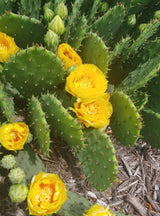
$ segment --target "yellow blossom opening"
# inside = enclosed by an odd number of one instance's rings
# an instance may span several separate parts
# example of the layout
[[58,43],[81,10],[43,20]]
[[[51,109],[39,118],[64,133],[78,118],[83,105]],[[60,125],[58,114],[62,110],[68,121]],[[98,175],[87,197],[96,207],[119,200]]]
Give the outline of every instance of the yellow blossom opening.
[[79,119],[84,123],[86,127],[102,128],[110,123],[110,118],[113,112],[113,108],[111,103],[109,101],[110,95],[107,93],[103,95],[103,96],[95,98],[88,99],[78,99],[76,103],[74,103],[74,107],[73,110],[76,114]]
[[3,124],[0,128],[0,141],[3,147],[7,149],[7,150],[11,150],[15,151],[18,150],[23,149],[23,147],[28,137],[29,132],[29,128],[28,127],[25,123],[21,122],[19,122],[15,123]]
[[15,39],[9,36],[4,33],[0,32],[0,61],[1,63],[6,62],[8,61],[11,55],[15,55],[19,50],[19,49],[16,44],[14,40]]
[[96,97],[102,95],[103,95],[107,88],[107,84],[108,82],[104,74],[96,65],[90,64],[83,64],[79,66],[74,70],[73,70],[67,78],[66,80],[66,84],[65,88],[67,92],[78,98],[85,98]]
[[111,212],[109,208],[109,206],[105,207],[101,206],[97,204],[94,205],[90,207],[90,209],[86,212],[87,213],[82,215],[84,216],[114,216]]
[[29,192],[28,194],[27,201],[30,215],[46,215],[50,214],[55,213],[60,209],[63,204],[67,199],[67,192],[64,184],[62,180],[55,174],[40,172],[38,175],[34,176],[34,177],[30,186]]
[[74,65],[78,65],[82,64],[82,61],[80,56],[74,51],[70,45],[66,43],[63,43],[59,45],[58,50],[58,54],[57,54],[60,59],[61,59],[64,64],[65,69],[67,69],[72,66]]

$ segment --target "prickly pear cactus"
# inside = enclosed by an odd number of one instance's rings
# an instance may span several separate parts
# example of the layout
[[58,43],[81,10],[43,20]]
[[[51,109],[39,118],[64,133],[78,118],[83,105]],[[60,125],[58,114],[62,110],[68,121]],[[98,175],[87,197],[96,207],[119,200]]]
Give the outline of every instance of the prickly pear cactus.
[[[86,128],[77,118],[74,112],[70,111],[70,107],[75,98],[64,93],[66,77],[71,73],[71,69],[67,71],[63,66],[62,60],[57,55],[59,43],[68,43],[75,49],[81,58],[83,63],[94,64],[102,70],[108,81],[108,87],[107,91],[111,96],[110,100],[113,107],[113,113],[110,120],[110,127],[117,141],[125,145],[133,146],[141,135],[145,141],[153,146],[160,148],[160,139],[158,131],[160,124],[159,96],[160,64],[160,57],[158,54],[160,46],[160,39],[159,35],[160,19],[157,11],[160,10],[160,3],[157,1],[145,0],[121,1],[117,0],[105,2],[100,0],[86,1],[87,0],[63,1],[68,9],[68,18],[64,17],[60,18],[62,26],[59,22],[50,30],[55,37],[50,40],[55,50],[44,47],[46,43],[44,39],[46,33],[50,27],[53,19],[58,15],[57,8],[61,1],[56,0],[51,2],[43,0],[30,1],[22,0],[18,1],[14,0],[8,0],[6,1],[0,1],[0,31],[14,38],[16,43],[20,50],[6,62],[0,63],[0,102],[1,114],[5,119],[5,121],[14,121],[15,114],[15,110],[20,104],[26,112],[26,118],[34,132],[34,136],[38,143],[40,149],[44,154],[49,155],[50,143],[50,136],[56,141],[65,141],[74,152],[82,167],[85,176],[87,177],[90,184],[99,190],[105,190],[110,187],[117,177],[117,164],[114,146],[109,136],[102,130]],[[18,161],[26,171],[29,179],[39,170],[43,169],[41,162],[34,154],[32,159],[28,150],[23,150],[17,155]],[[7,83],[18,93],[14,99],[6,90]],[[52,20],[46,21],[46,6],[51,14],[47,15]],[[22,97],[25,103],[21,104]],[[54,32],[57,27],[58,31]]]

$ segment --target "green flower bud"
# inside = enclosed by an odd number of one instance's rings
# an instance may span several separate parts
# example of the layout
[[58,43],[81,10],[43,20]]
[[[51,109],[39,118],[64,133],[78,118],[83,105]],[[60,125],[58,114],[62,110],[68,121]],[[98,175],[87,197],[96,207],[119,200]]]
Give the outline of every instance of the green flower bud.
[[23,170],[20,168],[13,168],[15,169],[11,169],[8,175],[8,176],[10,180],[13,184],[17,184],[21,183],[24,179],[25,178],[25,174]]
[[46,7],[44,11],[44,20],[48,22],[49,22],[53,19],[54,15],[54,12],[50,9]]
[[51,30],[48,30],[48,31],[44,37],[44,41],[48,49],[52,50],[54,52],[56,50],[59,43],[59,37],[56,33]]
[[61,19],[59,15],[56,15],[49,24],[49,29],[55,32],[56,34],[61,35],[64,33],[65,29],[63,20]]
[[3,156],[3,157],[1,161],[1,166],[6,169],[12,169],[16,163],[16,161],[15,157],[11,154]]
[[160,21],[160,10],[156,10],[158,11],[155,11],[154,16],[155,19],[159,19]]
[[61,2],[57,7],[55,10],[55,13],[61,17],[63,19],[61,20],[66,20],[66,19],[68,15],[68,10],[65,4],[63,3],[65,2]]
[[28,187],[24,184],[18,184],[10,186],[9,190],[9,194],[8,194],[12,202],[16,203],[20,203],[24,201],[26,199],[28,192]]
[[107,12],[107,11],[109,7],[107,2],[104,2],[101,7],[101,12],[103,13]]
[[136,15],[134,14],[130,14],[132,15],[128,16],[127,21],[128,25],[133,26],[136,24]]

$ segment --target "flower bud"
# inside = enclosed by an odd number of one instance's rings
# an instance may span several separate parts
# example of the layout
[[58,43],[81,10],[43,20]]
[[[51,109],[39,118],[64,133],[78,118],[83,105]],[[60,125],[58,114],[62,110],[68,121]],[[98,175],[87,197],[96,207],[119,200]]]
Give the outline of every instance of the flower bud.
[[101,9],[102,13],[108,12],[107,11],[109,7],[107,2],[104,2],[101,7]]
[[54,15],[54,12],[49,8],[45,7],[44,12],[44,20],[48,22],[49,22],[53,19]]
[[154,12],[154,18],[160,20],[160,10],[158,10]]
[[133,26],[136,24],[136,15],[134,14],[130,14],[132,15],[128,16],[127,21],[128,25]]
[[56,50],[59,43],[59,37],[56,33],[51,30],[48,30],[48,31],[45,36],[44,38],[44,42],[46,43],[47,48],[53,51],[54,52]]
[[15,184],[17,185],[12,185],[9,190],[9,196],[12,202],[16,203],[20,203],[24,201],[26,199],[28,192],[28,187],[24,184]]
[[56,34],[61,35],[64,33],[65,29],[63,20],[61,19],[59,15],[56,15],[49,24],[49,29],[55,32]]
[[16,161],[15,157],[11,154],[3,156],[3,157],[1,161],[1,166],[6,169],[12,169],[16,163]]
[[66,19],[68,15],[68,10],[65,4],[63,3],[65,2],[61,2],[57,7],[55,10],[55,13],[61,17],[63,19],[61,20],[66,20]]
[[22,169],[18,167],[18,168],[11,169],[8,175],[8,176],[10,180],[13,184],[20,184],[23,180],[25,178],[25,174],[23,170]]

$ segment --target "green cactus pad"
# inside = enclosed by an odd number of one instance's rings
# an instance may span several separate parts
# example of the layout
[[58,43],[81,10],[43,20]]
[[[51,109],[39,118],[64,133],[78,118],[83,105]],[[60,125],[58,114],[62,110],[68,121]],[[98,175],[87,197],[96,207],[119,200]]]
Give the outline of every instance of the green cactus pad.
[[84,63],[88,63],[97,65],[107,76],[108,66],[108,59],[109,57],[108,52],[108,48],[107,48],[102,40],[97,34],[91,32],[87,34],[85,39],[83,40],[81,45],[82,45],[80,49],[79,54],[81,56],[83,64]]
[[131,100],[135,103],[134,104],[139,112],[140,111],[144,108],[144,107],[148,101],[148,97],[147,93],[146,93],[142,91],[137,90],[137,91],[132,92],[130,96]]
[[109,45],[109,43],[113,38],[118,31],[122,24],[124,20],[125,14],[125,9],[123,4],[119,4],[114,7],[108,10],[105,15],[104,15],[95,21],[95,23],[89,28],[94,32],[98,32],[101,38],[102,36],[104,40],[107,45]]
[[1,0],[0,3],[0,15],[4,14],[6,11],[11,11],[12,9],[13,2],[16,0]]
[[82,150],[76,152],[76,155],[79,161],[80,162],[84,173],[88,179],[91,186],[95,187],[98,190],[105,190],[112,185],[112,183],[116,180],[117,176],[117,163],[115,155],[115,150],[113,145],[110,139],[107,134],[99,130],[91,129],[86,129],[84,132],[84,137],[86,138],[85,143],[86,143],[86,147]]
[[69,13],[68,21],[67,23],[65,32],[63,36],[63,39],[67,44],[68,42],[69,37],[72,37],[71,33],[74,29],[75,31],[77,27],[76,24],[77,26],[77,20],[80,14],[80,8],[83,1],[84,0],[75,0],[72,6],[72,10],[70,14]]
[[145,86],[149,80],[150,80],[157,75],[157,73],[160,69],[160,55],[149,60],[143,64],[139,66],[133,71],[129,73],[129,74],[122,82],[118,87],[118,90],[121,90],[126,92],[130,92],[134,90],[138,89]]
[[45,168],[42,161],[41,160],[38,156],[32,149],[29,145],[26,144],[24,149],[18,152],[18,154],[16,156],[16,163],[17,167],[19,167],[23,169],[25,173],[27,182],[30,184],[33,176],[38,174],[40,171],[44,171],[45,173]]
[[128,96],[122,92],[116,92],[111,95],[111,99],[110,100],[113,106],[113,113],[111,117],[110,124],[112,130],[115,137],[116,137],[117,141],[121,142],[121,144],[131,146],[135,144],[139,136],[140,132],[141,125],[140,116],[135,106],[129,97],[130,96]]
[[149,109],[145,109],[142,111],[143,125],[141,132],[142,137],[143,135],[143,140],[145,141],[153,147],[158,148],[160,148],[160,118],[160,114],[153,111]]
[[72,148],[77,149],[82,148],[83,144],[83,134],[79,124],[77,122],[75,118],[75,120],[63,106],[61,102],[53,95],[48,94],[46,95],[42,95],[40,100],[44,111],[46,113],[46,117],[51,129],[51,133],[56,136],[62,139],[68,143]]
[[65,216],[72,216],[70,215],[77,216],[82,216],[85,211],[86,210],[90,208],[91,204],[88,200],[81,196],[77,193],[75,193],[71,191],[67,191],[67,195],[68,199],[62,206],[61,208],[57,213],[58,215]]
[[31,124],[31,128],[33,129],[33,133],[37,141],[40,148],[40,151],[45,155],[49,156],[50,148],[49,150],[50,144],[50,137],[49,126],[47,122],[45,117],[45,113],[43,111],[41,107],[41,105],[39,101],[36,97],[32,96],[32,98],[31,98],[28,106],[29,116]]
[[157,76],[150,81],[146,89],[147,93],[149,95],[148,104],[147,102],[147,107],[151,109],[155,112],[159,113],[160,115],[160,99],[159,101],[160,97],[160,71],[158,74],[158,76]]
[[7,13],[0,17],[0,30],[10,36],[14,37],[15,39],[16,44],[21,48],[25,48],[28,46],[32,46],[34,42],[39,44],[43,43],[44,31],[44,27],[42,23],[38,20],[33,18],[30,18],[26,16],[19,15],[12,13]]
[[41,2],[41,0],[20,0],[19,6],[19,10],[20,14],[25,15],[29,17],[35,18],[38,19],[40,18]]
[[0,109],[2,113],[2,114],[8,122],[14,122],[16,118],[16,114],[14,106],[14,101],[12,97],[12,96],[9,95],[5,90],[4,83],[3,85],[0,81]]
[[116,44],[114,48],[109,57],[109,63],[110,65],[113,61],[121,56],[123,56],[123,52],[127,49],[128,49],[129,46],[131,42],[131,38],[130,36],[126,36],[126,37],[121,39],[121,41]]
[[30,47],[30,48],[20,51],[7,62],[4,67],[4,72],[3,74],[8,82],[10,82],[14,88],[15,88],[25,97],[29,97],[33,94],[36,96],[41,94],[41,92],[45,92],[52,89],[53,90],[56,86],[62,82],[65,72],[62,63],[59,58],[49,51],[41,47]]
[[80,46],[86,32],[87,28],[87,20],[85,16],[84,15],[82,16],[77,19],[77,23],[75,23],[75,27],[70,30],[70,33],[68,37],[68,42],[71,46],[72,47],[74,48],[72,49],[78,50]]
[[[128,50],[126,50],[126,54],[124,56],[125,59],[129,59],[130,57],[131,56],[136,54],[141,47],[143,47],[147,40],[152,37],[155,33],[157,31],[158,31],[160,25],[160,21],[156,19],[154,19],[150,21],[151,22],[147,24],[143,24],[139,26],[139,30],[140,29],[138,32],[140,31],[140,33],[137,39],[136,39]],[[137,34],[136,32],[135,34]]]

